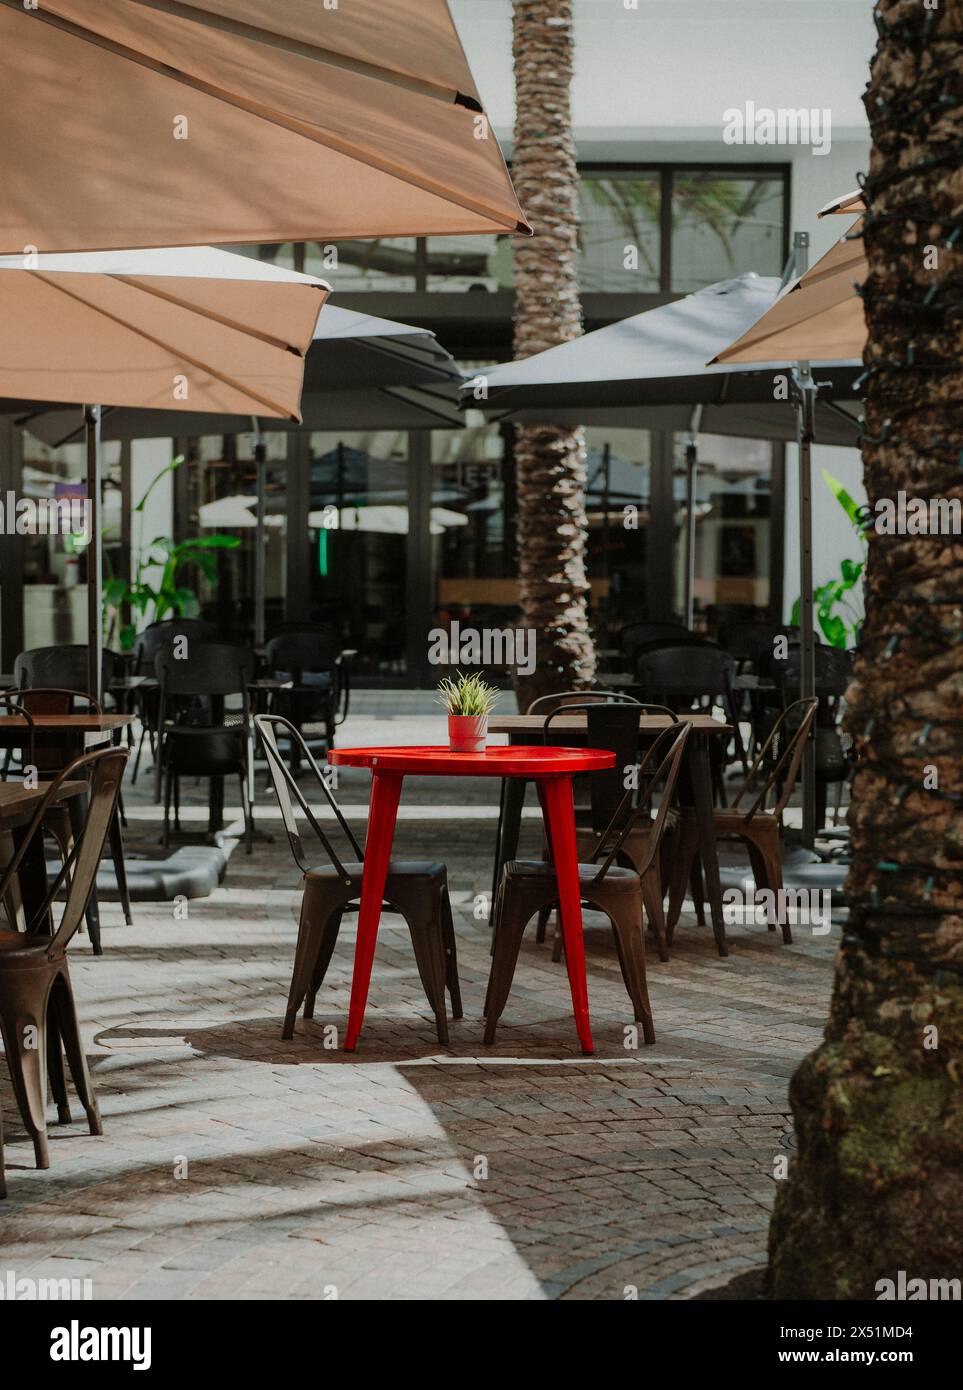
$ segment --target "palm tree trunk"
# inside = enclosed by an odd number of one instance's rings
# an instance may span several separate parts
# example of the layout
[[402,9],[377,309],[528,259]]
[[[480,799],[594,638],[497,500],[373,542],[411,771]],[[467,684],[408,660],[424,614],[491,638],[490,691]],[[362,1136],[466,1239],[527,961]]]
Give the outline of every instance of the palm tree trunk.
[[[574,43],[571,0],[514,0],[513,41],[517,105],[512,173],[517,193],[536,231],[533,238],[515,243],[516,318],[514,343],[516,357],[525,357],[579,336],[582,328],[576,265],[578,218],[578,178],[570,112],[570,92]],[[518,426],[515,449],[517,481],[520,602],[523,624],[536,630],[537,666],[532,676],[517,678],[520,705],[523,709],[538,694],[591,685],[596,668],[587,610],[585,479],[585,440],[581,430],[545,425]]]
[[[958,534],[882,534],[870,529],[865,624],[849,700],[849,727],[860,748],[850,816],[854,857],[846,888],[854,903],[837,962],[830,1017],[823,1044],[802,1063],[790,1086],[799,1149],[786,1182],[779,1184],[770,1235],[770,1292],[777,1298],[876,1299],[879,1280],[959,1278],[963,1269],[963,1070],[963,824],[960,814],[963,721],[963,547]],[[915,0],[877,0],[879,39],[865,100],[873,137],[865,234],[869,271],[864,296],[868,329],[866,425],[862,450],[868,499],[961,498],[963,234],[963,0],[943,0],[936,10]]]

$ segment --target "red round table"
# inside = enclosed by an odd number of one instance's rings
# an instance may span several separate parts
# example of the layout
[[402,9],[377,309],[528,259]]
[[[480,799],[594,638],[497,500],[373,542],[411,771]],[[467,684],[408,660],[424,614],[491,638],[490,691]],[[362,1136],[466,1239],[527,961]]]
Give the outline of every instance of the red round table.
[[336,766],[368,767],[373,773],[346,1047],[354,1051],[362,1027],[399,800],[405,775],[518,777],[535,782],[556,869],[562,934],[576,1025],[583,1052],[593,1053],[588,1007],[572,786],[573,775],[610,768],[615,764],[615,754],[606,750],[514,745],[488,748],[482,753],[454,753],[443,747],[397,747],[330,750],[327,761]]

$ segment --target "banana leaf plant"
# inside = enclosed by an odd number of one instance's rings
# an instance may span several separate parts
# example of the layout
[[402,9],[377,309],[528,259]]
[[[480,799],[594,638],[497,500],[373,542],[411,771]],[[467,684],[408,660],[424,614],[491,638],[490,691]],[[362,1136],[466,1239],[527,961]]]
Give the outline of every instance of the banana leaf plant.
[[[864,556],[861,560],[843,559],[840,566],[840,577],[814,588],[814,602],[817,619],[827,642],[831,645],[843,649],[858,642],[863,620],[862,610],[853,602],[854,591],[861,586],[866,561],[865,552],[866,509],[860,507],[840,482],[824,469],[823,476],[825,482],[849,518],[864,547]],[[792,609],[791,623],[798,625],[800,618],[800,601],[798,597]]]
[[[142,538],[144,510],[150,494],[160,481],[184,462],[180,454],[156,476],[134,509],[138,532],[134,577],[130,580],[112,575],[107,577],[103,592],[104,640],[109,647],[116,629],[120,650],[130,650],[141,627],[168,617],[196,617],[200,610],[200,599],[194,589],[179,582],[180,572],[188,565],[196,567],[212,585],[216,585],[218,553],[241,546],[239,538],[222,534],[190,538],[180,543],[162,535],[143,545]],[[160,568],[160,578],[154,583],[148,583],[146,576],[150,570]],[[122,609],[129,605],[132,622],[122,622]]]

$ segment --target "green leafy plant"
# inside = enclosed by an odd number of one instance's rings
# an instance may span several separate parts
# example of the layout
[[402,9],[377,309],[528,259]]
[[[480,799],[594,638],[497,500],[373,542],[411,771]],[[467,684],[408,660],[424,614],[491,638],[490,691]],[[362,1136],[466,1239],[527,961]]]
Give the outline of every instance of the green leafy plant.
[[446,677],[438,685],[436,695],[437,700],[446,710],[449,715],[460,716],[489,716],[500,695],[499,689],[488,684],[478,674],[467,676],[457,671],[457,680]]
[[[858,642],[863,618],[861,611],[852,601],[851,595],[861,583],[865,565],[865,553],[862,560],[843,559],[840,566],[840,577],[814,588],[814,603],[819,624],[828,643],[844,650],[852,642]],[[849,518],[865,549],[865,514],[841,483],[824,468],[823,479]],[[798,597],[792,609],[791,621],[795,624],[799,623],[801,603]]]
[[[144,546],[139,533],[135,551],[137,557],[134,577],[129,581],[120,577],[108,576],[103,589],[104,643],[110,645],[116,627],[121,650],[129,650],[133,645],[139,627],[145,622],[155,622],[167,617],[196,617],[200,610],[200,600],[195,590],[178,582],[179,573],[187,565],[194,565],[213,585],[217,582],[217,552],[240,547],[240,540],[236,537],[218,534],[176,542],[167,537],[157,537]],[[181,465],[185,459],[179,455],[156,476],[134,509],[138,525],[138,533],[142,532],[145,506],[150,495],[161,479]],[[160,579],[154,584],[148,583],[145,577],[149,570],[160,567]],[[121,610],[129,604],[134,621],[125,625],[121,620]]]

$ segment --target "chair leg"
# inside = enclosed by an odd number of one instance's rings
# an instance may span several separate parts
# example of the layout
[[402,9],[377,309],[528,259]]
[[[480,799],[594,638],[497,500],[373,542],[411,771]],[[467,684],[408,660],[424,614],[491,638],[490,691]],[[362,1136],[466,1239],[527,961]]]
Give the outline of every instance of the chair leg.
[[446,1046],[450,1043],[446,1010],[446,955],[440,927],[440,910],[431,914],[427,919],[419,914],[406,912],[405,916],[411,936],[417,967],[427,998],[435,1017],[437,1037],[440,1044]]
[[343,910],[339,908],[329,917],[322,933],[310,983],[305,1000],[303,1013],[304,1019],[313,1019],[317,992],[322,984],[333,954],[339,932],[343,914]]
[[659,957],[662,962],[667,962],[669,958],[665,921],[662,886],[657,858],[643,876],[641,882],[642,899],[646,914],[657,939]]
[[245,831],[245,851],[249,856],[253,850],[253,823],[248,792],[248,783],[246,770],[242,769],[239,776],[242,809]]
[[41,978],[36,987],[33,1000],[19,999],[15,1017],[0,1014],[0,1025],[8,1067],[22,1120],[33,1141],[36,1167],[44,1170],[50,1167],[46,1127],[46,1024],[43,996],[47,981]]
[[547,924],[551,914],[551,907],[544,907],[539,910],[538,914],[535,941],[540,944],[545,941]]
[[291,982],[281,1038],[288,1041],[293,1037],[294,1025],[297,1012],[310,989],[320,957],[320,950],[324,942],[330,916],[336,912],[339,922],[342,905],[325,909],[310,892],[306,889],[302,902],[299,930]]
[[[85,823],[87,797],[72,797],[67,800],[67,805],[72,837],[71,845],[82,837]],[[95,887],[85,912],[85,919],[94,955],[102,955],[103,951],[100,935],[99,910],[96,904],[96,887]]]
[[523,900],[516,896],[507,882],[502,883],[500,909],[486,1002],[486,1021],[484,1043],[493,1044],[497,1023],[502,1013],[511,988],[525,926],[531,915],[532,906],[527,897]]
[[647,987],[645,964],[645,949],[641,900],[625,894],[625,905],[610,906],[608,913],[615,937],[625,985],[633,1004],[635,1020],[642,1023],[644,1042],[649,1045],[655,1043],[655,1033]]
[[115,811],[110,823],[109,838],[112,860],[126,923],[129,927],[133,925],[131,907],[124,854],[123,841],[119,813]]
[[164,773],[164,816],[163,821],[162,844],[164,848],[168,848],[170,843],[170,813],[172,782],[172,774],[169,768]]
[[441,906],[443,938],[446,958],[446,978],[451,1004],[452,1019],[462,1019],[463,1011],[457,963],[457,949],[453,918],[449,892],[447,886],[443,889]]
[[90,1135],[103,1135],[103,1129],[99,1109],[90,1078],[86,1057],[81,1040],[70,979],[65,967],[55,981],[51,991],[50,1000],[67,1057],[74,1086],[87,1118]]
[[693,858],[690,874],[690,890],[693,901],[698,925],[705,926],[705,891],[701,857],[697,852]]
[[70,1124],[71,1120],[61,1039],[57,1024],[55,1011],[48,1007],[47,1028],[47,1071],[51,1094],[57,1108],[59,1124]]
[[669,902],[666,924],[667,943],[671,947],[675,928],[680,915],[698,844],[697,827],[684,815],[673,835],[669,889]]
[[772,830],[767,826],[763,839],[755,841],[763,861],[766,885],[773,893],[777,904],[776,916],[782,915],[781,927],[784,944],[792,944],[792,934],[783,900],[783,882],[781,853],[778,836],[778,827],[772,822]]

